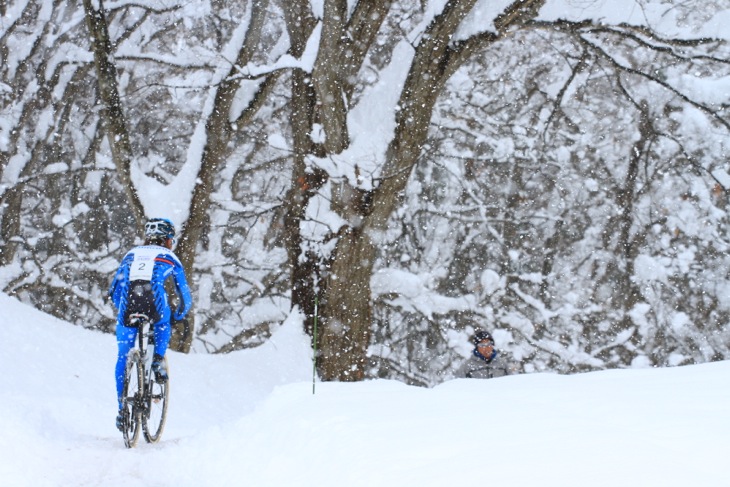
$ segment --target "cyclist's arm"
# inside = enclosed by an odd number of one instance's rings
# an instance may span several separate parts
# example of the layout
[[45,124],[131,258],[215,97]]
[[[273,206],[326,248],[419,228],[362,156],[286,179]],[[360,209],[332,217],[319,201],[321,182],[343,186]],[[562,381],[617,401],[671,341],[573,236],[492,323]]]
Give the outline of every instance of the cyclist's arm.
[[192,305],[192,298],[184,271],[181,265],[177,264],[174,268],[173,275],[176,287],[176,291],[181,300],[180,304],[175,312],[174,317],[175,320],[180,320],[186,316]]
[[121,298],[126,286],[128,279],[129,262],[133,257],[128,254],[123,260],[113,278],[107,294],[116,308],[118,309]]

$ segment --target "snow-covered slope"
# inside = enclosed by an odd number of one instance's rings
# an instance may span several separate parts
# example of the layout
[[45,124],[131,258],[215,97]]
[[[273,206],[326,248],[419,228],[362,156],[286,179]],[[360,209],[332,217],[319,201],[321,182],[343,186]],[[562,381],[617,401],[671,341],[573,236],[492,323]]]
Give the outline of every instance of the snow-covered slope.
[[730,486],[727,458],[730,447],[730,361],[682,368],[609,371],[572,376],[533,374],[490,380],[455,380],[427,390],[389,381],[372,381],[354,384],[318,382],[312,394],[310,351],[296,318],[284,323],[266,346],[223,356],[170,354],[172,400],[162,443],[127,450],[114,424],[116,406],[113,377],[116,346],[114,337],[82,329],[49,317],[0,293],[0,486],[317,486],[432,486],[481,485],[562,487],[571,486]]

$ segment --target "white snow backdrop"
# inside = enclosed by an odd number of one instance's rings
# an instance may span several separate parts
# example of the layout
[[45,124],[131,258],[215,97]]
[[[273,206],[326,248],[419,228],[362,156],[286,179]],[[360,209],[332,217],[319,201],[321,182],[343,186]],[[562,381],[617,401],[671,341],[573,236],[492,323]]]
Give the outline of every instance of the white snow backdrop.
[[730,452],[730,361],[677,368],[616,370],[577,375],[531,374],[488,380],[458,379],[427,390],[383,379],[358,383],[317,383],[313,394],[311,352],[296,316],[290,317],[263,347],[224,355],[170,353],[171,399],[167,425],[160,443],[151,446],[141,439],[137,449],[127,450],[114,424],[116,408],[113,374],[116,351],[115,337],[67,324],[0,293],[0,486],[81,486],[257,486],[420,486],[499,485],[505,487],[633,486],[730,487],[727,459]]

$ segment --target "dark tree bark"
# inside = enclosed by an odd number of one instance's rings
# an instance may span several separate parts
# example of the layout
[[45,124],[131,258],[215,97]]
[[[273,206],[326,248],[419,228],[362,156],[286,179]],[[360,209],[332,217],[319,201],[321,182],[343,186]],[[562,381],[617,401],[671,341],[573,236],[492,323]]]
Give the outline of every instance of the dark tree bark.
[[113,60],[113,48],[109,35],[106,15],[103,5],[103,0],[98,0],[99,8],[95,8],[91,0],[84,0],[85,17],[87,26],[90,34],[91,44],[97,75],[97,86],[103,109],[102,114],[108,140],[119,179],[127,195],[130,210],[140,229],[145,221],[144,209],[137,191],[132,182],[130,168],[133,157],[127,125],[122,107],[118,88],[116,67]]
[[[298,307],[305,314],[305,330],[313,336],[315,304],[318,295],[323,295],[325,284],[321,278],[322,267],[327,264],[317,254],[302,249],[301,224],[304,220],[306,208],[310,199],[327,179],[327,175],[319,169],[307,169],[306,156],[312,154],[320,157],[341,152],[350,143],[346,125],[347,105],[355,86],[350,82],[359,69],[380,27],[391,4],[391,0],[380,0],[358,3],[349,22],[345,24],[346,1],[326,2],[324,23],[317,61],[312,74],[296,68],[292,74],[292,111],[293,165],[291,186],[284,199],[284,240],[287,250],[291,276],[292,305]],[[292,56],[301,57],[316,24],[308,1],[288,1],[285,10]],[[322,123],[327,138],[323,144],[315,144],[310,135],[315,123]],[[342,57],[346,50],[349,55],[346,63]]]
[[[311,337],[313,326],[318,265],[316,256],[309,254],[302,256],[302,239],[300,223],[304,220],[306,208],[309,200],[321,184],[322,178],[306,172],[305,156],[317,150],[309,135],[312,127],[315,96],[309,74],[301,69],[294,69],[291,76],[291,112],[292,144],[293,148],[291,185],[284,198],[283,215],[283,239],[288,257],[291,287],[292,306],[298,306],[306,317],[305,326]],[[301,57],[316,23],[307,0],[292,0],[286,4],[285,13],[286,23],[290,41],[290,54],[296,58]]]

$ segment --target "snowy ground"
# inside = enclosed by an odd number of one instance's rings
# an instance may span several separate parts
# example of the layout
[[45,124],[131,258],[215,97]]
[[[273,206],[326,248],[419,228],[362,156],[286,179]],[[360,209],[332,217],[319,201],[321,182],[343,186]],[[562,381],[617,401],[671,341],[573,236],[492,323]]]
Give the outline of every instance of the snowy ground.
[[217,486],[422,486],[499,485],[504,487],[629,486],[730,486],[730,362],[678,368],[610,371],[572,376],[533,374],[490,380],[454,380],[432,389],[417,388],[390,381],[373,381],[354,384],[318,382],[312,395],[311,364],[306,342],[295,323],[285,323],[263,348],[221,356],[170,354],[172,395],[167,426],[160,444],[127,449],[114,425],[116,410],[113,373],[116,350],[115,337],[82,329],[49,317],[0,293],[0,486]]

